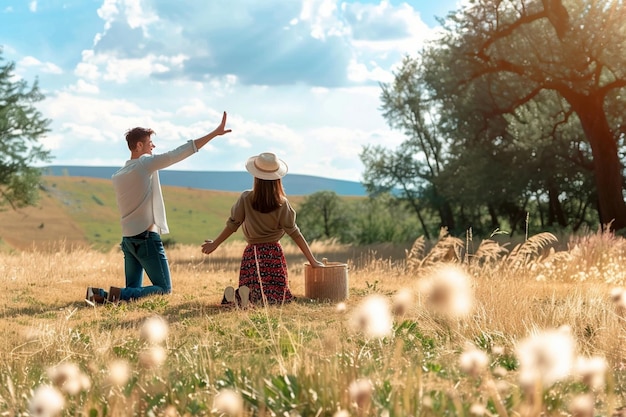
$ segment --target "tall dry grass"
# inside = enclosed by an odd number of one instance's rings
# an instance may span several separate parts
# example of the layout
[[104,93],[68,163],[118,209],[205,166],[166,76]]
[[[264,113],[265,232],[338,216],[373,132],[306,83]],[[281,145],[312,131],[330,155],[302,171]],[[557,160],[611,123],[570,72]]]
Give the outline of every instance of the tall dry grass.
[[[568,249],[555,251],[556,238],[548,233],[534,236],[512,248],[487,240],[470,252],[468,242],[444,234],[429,248],[419,238],[411,248],[352,248],[333,242],[312,242],[316,256],[347,263],[351,297],[340,305],[305,299],[303,258],[295,246],[285,242],[292,291],[300,300],[278,308],[225,309],[219,305],[225,285],[235,285],[243,243],[227,243],[207,258],[194,246],[179,246],[168,250],[174,289],[172,295],[152,297],[118,305],[87,307],[83,300],[86,286],[123,285],[123,258],[116,248],[107,253],[61,244],[42,250],[0,254],[0,332],[0,412],[4,415],[58,415],[144,415],[302,415],[328,416],[353,415],[425,416],[454,415],[610,415],[625,403],[623,301],[615,290],[624,284],[623,256],[626,252],[626,241],[601,231],[558,243]],[[602,358],[608,366],[602,387],[590,388],[572,372],[553,385],[533,390],[522,380],[518,345],[529,337],[554,328],[568,329],[575,342],[576,356]],[[437,277],[443,265],[452,265],[469,278],[469,294],[449,295],[454,288],[427,293],[425,284]],[[145,322],[154,316],[165,319],[167,336],[160,345],[150,345],[143,335]],[[87,382],[72,392],[58,380],[59,365],[75,364]],[[38,396],[48,395],[48,404],[55,404],[52,393],[61,394],[63,409],[36,408]],[[384,317],[388,306],[393,324],[368,334],[368,326]],[[459,306],[444,303],[468,296],[472,301],[471,309],[451,317]],[[117,365],[129,373],[115,380]],[[442,301],[443,309],[431,308]],[[50,393],[37,391],[48,386]]]

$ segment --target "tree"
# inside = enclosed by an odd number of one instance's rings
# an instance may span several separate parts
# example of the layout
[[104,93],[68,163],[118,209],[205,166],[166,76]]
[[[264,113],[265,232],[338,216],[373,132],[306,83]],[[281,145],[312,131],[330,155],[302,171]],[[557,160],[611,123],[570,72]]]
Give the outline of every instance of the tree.
[[[14,209],[35,203],[41,172],[32,165],[39,161],[45,162],[50,160],[50,151],[44,150],[42,145],[38,143],[39,139],[48,132],[49,120],[43,118],[40,112],[36,109],[35,104],[45,98],[39,91],[37,80],[30,88],[25,80],[17,79],[14,74],[15,64],[10,62],[0,66],[0,207],[8,204]],[[0,54],[0,64],[4,61]]]
[[365,167],[363,183],[370,197],[374,197],[386,194],[400,193],[397,199],[402,200],[416,215],[419,220],[423,233],[427,239],[430,239],[429,228],[424,213],[427,208],[423,197],[426,184],[418,175],[419,168],[413,153],[405,151],[403,145],[399,150],[391,151],[379,146],[365,146],[361,152],[360,157]]
[[394,151],[389,151],[380,146],[365,146],[360,157],[365,166],[364,185],[370,194],[377,194],[383,192],[399,193],[401,199],[409,205],[418,217],[426,237],[430,235],[422,213],[427,207],[437,213],[440,219],[437,229],[444,226],[450,229],[455,228],[455,220],[448,200],[440,195],[436,180],[440,174],[444,164],[445,151],[444,140],[439,134],[435,103],[428,99],[418,69],[420,65],[419,60],[406,57],[396,74],[394,82],[390,84],[383,84],[381,97],[383,114],[390,127],[402,130],[408,138]]
[[[623,107],[623,90],[626,86],[626,59],[622,53],[626,44],[626,4],[620,1],[598,0],[475,0],[445,21],[444,35],[429,47],[430,51],[424,55],[432,59],[424,65],[424,79],[435,98],[449,105],[450,129],[460,129],[478,136],[496,124],[506,122],[505,116],[514,114],[515,110],[534,100],[540,100],[547,91],[557,95],[562,105],[561,116],[576,118],[590,151],[600,222],[618,229],[626,228],[626,206],[623,196],[623,167],[619,156],[624,127],[611,117],[613,103]],[[442,68],[447,69],[449,75],[442,77]]]
[[298,210],[298,222],[307,238],[313,240],[319,239],[344,238],[349,222],[347,218],[348,212],[344,207],[344,203],[336,193],[332,191],[319,191],[306,197],[304,201]]

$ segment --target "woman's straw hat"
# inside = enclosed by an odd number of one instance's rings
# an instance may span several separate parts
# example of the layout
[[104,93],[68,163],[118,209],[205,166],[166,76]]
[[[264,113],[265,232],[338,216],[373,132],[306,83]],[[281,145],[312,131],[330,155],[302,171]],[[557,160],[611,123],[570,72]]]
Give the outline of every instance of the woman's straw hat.
[[282,178],[287,174],[288,168],[286,163],[277,157],[274,153],[265,152],[255,156],[251,157],[247,160],[246,165],[247,171],[257,178],[265,180],[274,180]]

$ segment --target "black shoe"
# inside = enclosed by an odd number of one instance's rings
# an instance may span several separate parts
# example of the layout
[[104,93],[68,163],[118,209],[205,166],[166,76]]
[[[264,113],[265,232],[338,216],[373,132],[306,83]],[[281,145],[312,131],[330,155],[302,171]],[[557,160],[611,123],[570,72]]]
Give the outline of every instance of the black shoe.
[[114,303],[118,303],[121,299],[121,291],[122,289],[118,287],[110,287],[107,299],[108,302]]
[[225,288],[223,298],[221,304],[225,305],[226,304],[233,304],[235,301],[235,291],[233,287],[229,286]]
[[106,292],[102,288],[92,287],[88,287],[86,293],[85,298],[85,302],[90,306],[95,306],[95,304],[104,304],[106,301]]

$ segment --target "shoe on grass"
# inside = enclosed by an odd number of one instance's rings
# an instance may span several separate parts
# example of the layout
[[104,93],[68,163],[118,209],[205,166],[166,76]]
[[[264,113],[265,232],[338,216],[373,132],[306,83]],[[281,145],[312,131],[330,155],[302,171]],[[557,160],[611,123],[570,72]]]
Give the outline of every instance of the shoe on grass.
[[121,301],[121,291],[122,289],[118,287],[110,287],[107,299],[107,301],[113,303],[117,303]]
[[246,286],[240,286],[237,290],[238,299],[238,303],[241,308],[247,308],[249,304],[249,299],[250,289]]
[[97,304],[105,304],[108,295],[104,289],[95,287],[87,287],[87,289],[85,297],[85,301],[88,306],[94,306]]
[[235,301],[235,291],[233,287],[229,286],[225,288],[223,298],[221,302],[222,305],[233,304]]

